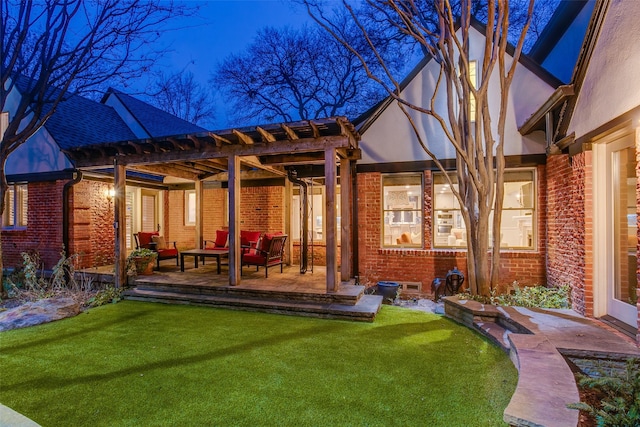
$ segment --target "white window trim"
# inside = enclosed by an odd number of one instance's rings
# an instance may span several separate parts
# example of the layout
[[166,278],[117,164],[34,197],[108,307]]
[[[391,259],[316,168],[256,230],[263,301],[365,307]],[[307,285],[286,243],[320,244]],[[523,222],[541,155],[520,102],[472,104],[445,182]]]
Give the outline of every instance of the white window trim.
[[[539,243],[538,218],[539,217],[538,198],[538,172],[536,168],[511,168],[505,169],[504,173],[523,171],[532,171],[533,195],[533,203],[531,219],[532,235],[533,242],[531,247],[519,247],[507,246],[501,247],[501,251],[516,252],[525,252],[529,253],[538,251]],[[454,250],[467,250],[467,246],[453,246],[440,244],[436,244],[436,233],[437,221],[436,214],[435,179],[432,179],[432,205],[431,207],[432,229],[431,237],[433,249]],[[503,208],[503,217],[505,211],[514,210],[507,208]],[[443,174],[441,172],[434,172],[434,176]],[[450,210],[459,212],[460,208],[456,209],[450,209]],[[492,239],[492,232],[488,238]],[[466,226],[463,224],[466,231]],[[490,247],[492,246],[490,241]]]
[[[7,198],[5,206],[5,211],[2,216],[2,230],[26,230],[28,225],[28,219],[25,225],[21,223],[21,218],[23,215],[28,217],[28,186],[24,183],[9,183],[5,197]],[[10,194],[13,193],[13,224],[11,225],[4,223],[11,211],[11,207],[8,205]],[[27,206],[23,210],[23,201],[22,197],[18,197],[20,187],[24,187],[27,192]]]

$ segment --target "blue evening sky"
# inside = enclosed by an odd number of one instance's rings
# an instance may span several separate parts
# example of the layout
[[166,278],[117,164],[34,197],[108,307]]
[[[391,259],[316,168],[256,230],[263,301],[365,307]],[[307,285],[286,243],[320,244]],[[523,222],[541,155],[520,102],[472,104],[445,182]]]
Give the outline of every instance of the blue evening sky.
[[[302,26],[306,23],[312,24],[312,20],[301,6],[284,0],[188,0],[188,4],[199,5],[198,16],[172,23],[172,28],[179,28],[165,33],[160,41],[172,50],[161,63],[159,69],[167,73],[186,69],[192,72],[201,84],[208,85],[210,76],[217,64],[231,53],[241,53],[253,39],[259,29],[269,26],[278,27],[288,25],[294,27]],[[223,105],[216,105],[216,130],[228,126]]]

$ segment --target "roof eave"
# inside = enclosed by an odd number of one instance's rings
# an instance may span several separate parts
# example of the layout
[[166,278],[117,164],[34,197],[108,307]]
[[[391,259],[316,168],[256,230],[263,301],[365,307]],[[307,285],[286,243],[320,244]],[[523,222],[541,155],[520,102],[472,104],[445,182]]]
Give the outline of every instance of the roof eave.
[[574,95],[574,87],[571,83],[570,85],[560,85],[538,110],[532,114],[518,130],[520,134],[525,135],[529,134],[540,127],[540,124],[545,121],[546,114],[552,111],[569,97]]

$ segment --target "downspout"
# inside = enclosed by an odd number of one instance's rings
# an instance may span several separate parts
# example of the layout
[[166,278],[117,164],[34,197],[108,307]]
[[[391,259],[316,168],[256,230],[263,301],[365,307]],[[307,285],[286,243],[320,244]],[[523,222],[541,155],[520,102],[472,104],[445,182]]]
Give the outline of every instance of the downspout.
[[301,259],[300,274],[306,274],[308,263],[308,222],[309,218],[308,205],[308,192],[307,183],[297,178],[297,171],[290,169],[287,176],[291,182],[300,186],[302,190],[301,195],[301,203],[303,215],[301,227],[302,231],[301,250],[300,248],[301,253],[300,257]]
[[69,257],[69,249],[70,251],[69,242],[69,194],[71,187],[77,184],[82,180],[83,176],[82,171],[73,168],[72,173],[77,175],[74,178],[64,184],[63,193],[63,204],[62,209],[63,221],[63,241],[64,249]]

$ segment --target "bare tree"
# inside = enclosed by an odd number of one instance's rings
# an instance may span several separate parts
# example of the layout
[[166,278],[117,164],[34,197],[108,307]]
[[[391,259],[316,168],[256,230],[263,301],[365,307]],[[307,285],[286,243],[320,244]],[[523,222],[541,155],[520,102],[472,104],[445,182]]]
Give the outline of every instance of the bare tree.
[[210,124],[215,118],[215,111],[213,94],[208,88],[203,86],[194,79],[193,73],[183,70],[172,74],[161,74],[153,84],[150,95],[152,103],[157,107],[174,115],[192,123],[205,127]]
[[[359,59],[327,33],[316,27],[304,27],[298,30],[287,28],[267,28],[260,30],[254,41],[243,53],[231,55],[220,64],[212,78],[212,82],[223,92],[234,106],[235,118],[242,121],[259,119],[270,121],[277,120],[288,121],[340,115],[354,116],[360,114],[384,96],[382,89],[369,80]],[[338,30],[342,38],[359,47],[361,53],[367,46],[361,38],[355,37],[360,31],[345,14],[338,16],[341,21]],[[389,69],[395,70],[401,62],[402,49],[398,49],[394,57],[395,61],[388,64]],[[379,49],[389,50],[378,45]]]
[[[10,115],[0,148],[0,214],[5,208],[5,195],[8,189],[5,172],[7,157],[41,128],[56,110],[57,106],[72,94],[91,91],[108,81],[115,83],[144,75],[162,52],[153,48],[154,41],[160,36],[162,27],[173,18],[192,13],[193,9],[158,0],[103,0],[92,2],[80,0],[58,0],[38,1],[0,0],[0,111],[9,111]],[[2,254],[0,245],[0,271]]]
[[[370,78],[379,83],[405,114],[422,147],[444,174],[461,207],[461,211],[466,227],[468,247],[467,254],[468,280],[472,293],[486,295],[499,281],[500,245],[500,228],[504,188],[504,160],[505,126],[510,87],[533,14],[534,0],[526,0],[526,17],[515,38],[515,48],[511,55],[507,54],[511,18],[509,0],[487,0],[486,9],[485,41],[482,59],[478,66],[479,84],[471,79],[469,52],[473,4],[473,0],[462,0],[454,3],[449,0],[433,0],[434,8],[423,8],[423,2],[407,0],[366,1],[367,5],[387,19],[388,24],[420,45],[439,66],[436,87],[431,98],[422,105],[416,105],[402,95],[400,84],[386,66],[386,60],[381,52],[376,55],[376,63],[372,64],[356,47],[340,36],[340,30],[317,2],[306,0],[309,13],[331,34],[360,59]],[[456,153],[456,177],[451,178],[440,161],[429,148],[427,141],[422,140],[414,118],[415,114],[424,114],[437,121]],[[347,0],[343,0],[343,5],[360,28],[364,39],[368,41],[369,48],[378,52],[359,16]],[[436,109],[436,97],[445,95],[447,102],[444,111]],[[499,93],[488,93],[491,80],[499,82]],[[499,99],[498,109],[489,106],[490,95]],[[434,10],[435,15],[425,15],[425,10]],[[491,252],[489,230],[493,229],[491,240],[493,244]],[[383,74],[375,73],[376,67],[383,70]],[[472,99],[475,104],[473,115],[471,109]]]

